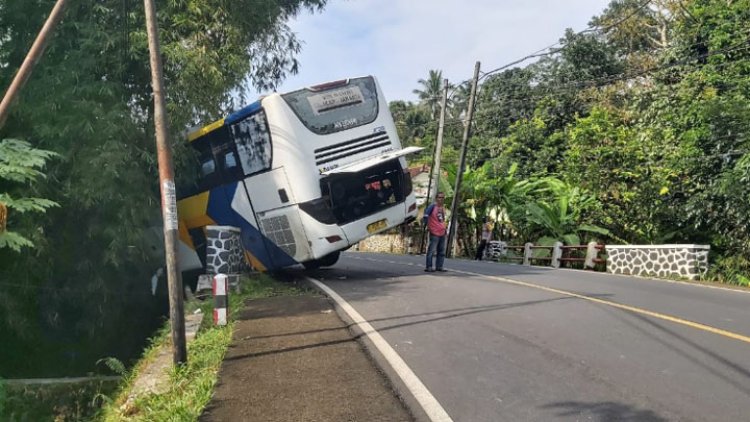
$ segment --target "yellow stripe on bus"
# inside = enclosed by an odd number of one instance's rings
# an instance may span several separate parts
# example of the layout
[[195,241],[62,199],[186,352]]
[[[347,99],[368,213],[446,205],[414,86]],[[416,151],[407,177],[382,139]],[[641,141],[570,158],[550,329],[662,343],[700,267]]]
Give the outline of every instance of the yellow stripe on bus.
[[223,125],[225,120],[223,118],[210,124],[188,134],[187,138],[189,142],[191,142]]
[[207,212],[210,192],[208,190],[197,195],[182,199],[177,202],[178,214],[182,220],[186,223],[186,228],[190,229],[202,226],[214,224],[213,220],[208,217]]
[[185,223],[183,220],[180,220],[178,227],[179,239],[193,250],[196,249]]
[[267,269],[256,257],[246,250],[245,253],[244,251],[246,261],[256,270],[260,272],[265,272]]

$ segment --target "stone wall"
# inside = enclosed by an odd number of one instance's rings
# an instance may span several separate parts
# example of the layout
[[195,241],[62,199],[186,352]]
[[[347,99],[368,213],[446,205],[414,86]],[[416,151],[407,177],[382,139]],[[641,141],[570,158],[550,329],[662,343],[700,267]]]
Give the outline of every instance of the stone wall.
[[357,245],[356,250],[364,252],[391,253],[405,254],[412,253],[416,253],[419,246],[419,244],[414,242],[411,237],[398,234],[379,234],[377,235],[371,236],[361,241]]
[[606,245],[607,261],[607,271],[616,274],[625,274],[647,276],[653,276],[665,278],[674,277],[682,277],[694,280],[705,274],[708,268],[708,254],[710,249],[709,245],[678,244],[674,245]]

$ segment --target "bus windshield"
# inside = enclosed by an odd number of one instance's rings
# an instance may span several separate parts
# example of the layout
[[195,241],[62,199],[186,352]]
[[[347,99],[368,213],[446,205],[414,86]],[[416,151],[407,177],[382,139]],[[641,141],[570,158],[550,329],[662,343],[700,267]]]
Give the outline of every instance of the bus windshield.
[[325,135],[371,123],[378,117],[378,101],[376,85],[372,77],[354,78],[339,84],[331,84],[322,89],[302,89],[282,95],[282,97],[308,129],[319,135]]

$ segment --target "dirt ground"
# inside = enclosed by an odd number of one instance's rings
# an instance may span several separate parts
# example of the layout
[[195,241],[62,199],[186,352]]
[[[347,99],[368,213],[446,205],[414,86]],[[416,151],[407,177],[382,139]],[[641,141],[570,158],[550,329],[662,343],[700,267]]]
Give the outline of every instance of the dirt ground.
[[213,398],[200,418],[200,422],[223,421],[414,421],[412,417],[395,394],[384,375],[378,371],[360,344],[337,315],[328,299],[322,296],[307,295],[279,297],[248,301],[235,330],[233,341],[221,367]]

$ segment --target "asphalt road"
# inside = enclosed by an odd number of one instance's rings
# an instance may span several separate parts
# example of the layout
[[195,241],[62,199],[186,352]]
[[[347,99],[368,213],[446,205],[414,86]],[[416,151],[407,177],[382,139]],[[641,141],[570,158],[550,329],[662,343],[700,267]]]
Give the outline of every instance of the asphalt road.
[[378,331],[419,378],[454,421],[541,421],[560,420],[583,421],[750,421],[750,293],[678,283],[588,272],[459,260],[446,260],[447,273],[423,273],[424,257],[345,252],[336,267],[309,273],[343,297]]

